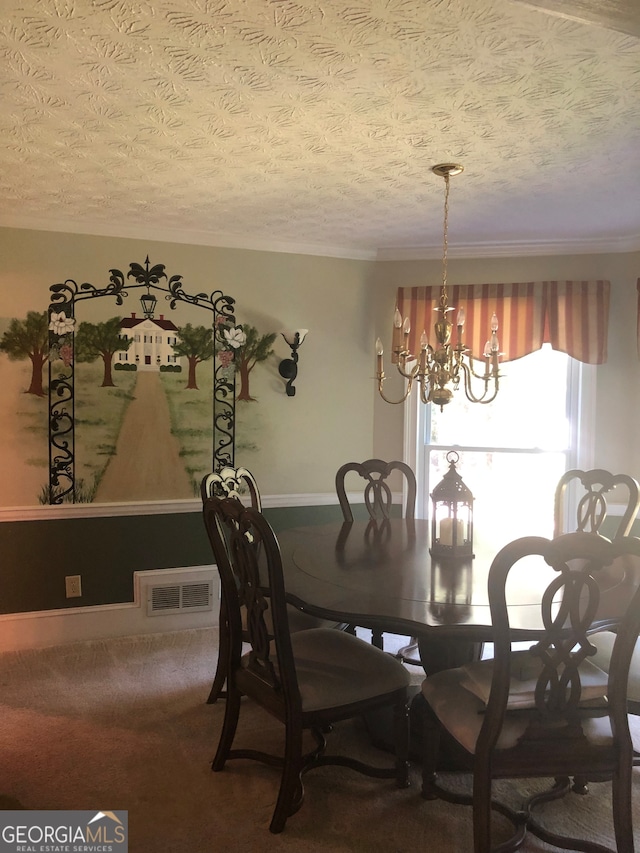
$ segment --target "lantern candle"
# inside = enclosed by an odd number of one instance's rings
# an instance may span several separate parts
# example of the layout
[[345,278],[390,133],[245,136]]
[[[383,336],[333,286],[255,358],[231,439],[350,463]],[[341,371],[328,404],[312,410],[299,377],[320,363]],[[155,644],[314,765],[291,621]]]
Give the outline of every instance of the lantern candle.
[[[440,521],[439,536],[440,545],[444,545],[453,546],[454,518],[445,518]],[[463,520],[459,519],[455,521],[456,539],[457,544],[461,544],[464,540],[464,524]]]

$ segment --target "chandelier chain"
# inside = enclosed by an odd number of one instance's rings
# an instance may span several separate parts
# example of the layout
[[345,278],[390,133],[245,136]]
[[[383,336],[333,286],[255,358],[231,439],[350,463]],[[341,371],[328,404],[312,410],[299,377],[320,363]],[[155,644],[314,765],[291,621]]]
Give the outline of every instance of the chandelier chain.
[[443,235],[443,258],[442,281],[442,287],[440,299],[440,305],[445,311],[448,307],[447,280],[448,248],[448,227],[449,207],[450,175],[447,171],[443,176],[445,183],[444,218]]

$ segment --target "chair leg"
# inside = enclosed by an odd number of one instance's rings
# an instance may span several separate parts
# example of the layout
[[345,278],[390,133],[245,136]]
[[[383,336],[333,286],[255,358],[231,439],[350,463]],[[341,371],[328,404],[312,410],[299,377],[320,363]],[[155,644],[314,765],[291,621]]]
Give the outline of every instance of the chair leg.
[[488,772],[474,772],[473,779],[473,800],[472,804],[473,820],[474,853],[491,853],[491,796],[492,788],[491,779]]
[[396,780],[399,787],[404,788],[410,786],[409,777],[409,748],[410,744],[409,711],[409,701],[407,695],[396,703],[394,710],[394,730],[396,773]]
[[612,779],[612,803],[614,830],[616,842],[616,850],[620,853],[633,853],[634,849],[632,803],[632,767],[626,765],[618,768]]
[[382,631],[376,630],[372,630],[372,639],[371,641],[373,646],[382,650],[383,648],[383,636]]
[[219,634],[218,657],[216,670],[212,686],[207,700],[207,704],[214,704],[220,697],[225,695],[224,688],[228,667],[229,641],[229,628],[224,599],[221,599],[219,615]]
[[413,707],[417,708],[422,718],[422,799],[437,799],[438,795],[436,786],[437,776],[436,770],[438,758],[440,738],[440,727],[429,706],[422,694],[418,694],[414,700]]
[[283,769],[278,797],[270,825],[270,831],[275,834],[282,832],[285,826],[287,819],[301,804],[303,796],[301,776],[302,768],[302,728],[300,724],[289,721],[286,726],[284,761]]
[[236,732],[239,716],[241,700],[241,695],[237,689],[230,688],[227,693],[227,698],[224,719],[216,754],[212,763],[212,770],[217,772],[222,770],[228,757]]

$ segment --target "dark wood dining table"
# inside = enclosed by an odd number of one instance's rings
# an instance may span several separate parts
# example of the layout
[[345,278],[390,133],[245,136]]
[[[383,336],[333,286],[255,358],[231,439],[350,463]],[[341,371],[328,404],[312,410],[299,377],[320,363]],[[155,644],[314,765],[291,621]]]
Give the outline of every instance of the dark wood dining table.
[[[469,660],[478,655],[483,643],[492,641],[492,630],[487,588],[488,573],[494,554],[480,543],[473,558],[453,561],[432,558],[429,551],[431,539],[430,524],[427,520],[394,519],[382,522],[358,521],[288,529],[278,533],[283,562],[288,600],[297,607],[319,617],[398,634],[419,637],[422,662],[428,672]],[[515,639],[534,639],[541,629],[539,600],[541,590],[551,578],[551,568],[546,571],[522,572],[510,611]]]
[[[392,519],[384,522],[340,522],[282,530],[278,534],[288,599],[293,605],[318,617],[359,626],[418,638],[420,659],[427,675],[478,659],[485,644],[493,639],[488,593],[488,574],[495,553],[478,543],[474,558],[454,562],[432,558],[429,551],[431,542],[430,523],[425,520]],[[526,558],[508,590],[509,614],[514,641],[536,640],[542,631],[540,596],[556,572],[537,558]],[[387,748],[390,744],[391,719],[368,721],[374,743]],[[613,572],[606,587],[601,591],[603,608],[609,598],[613,612],[617,610],[615,600],[623,586],[624,570],[619,577]],[[419,753],[419,746],[413,745],[412,753]]]
[[[394,518],[383,522],[360,521],[335,523],[282,530],[279,535],[288,600],[302,610],[326,619],[418,638],[422,663],[427,673],[469,661],[478,656],[483,644],[492,641],[491,616],[488,597],[488,575],[495,552],[479,542],[474,545],[475,557],[456,561],[437,559],[430,555],[431,533],[429,521]],[[537,640],[542,630],[540,601],[542,592],[557,573],[538,557],[526,557],[519,565],[507,587],[511,630],[514,641]],[[622,564],[610,568],[604,577],[599,608],[602,615],[620,613],[620,602],[629,592],[629,583],[636,583]]]

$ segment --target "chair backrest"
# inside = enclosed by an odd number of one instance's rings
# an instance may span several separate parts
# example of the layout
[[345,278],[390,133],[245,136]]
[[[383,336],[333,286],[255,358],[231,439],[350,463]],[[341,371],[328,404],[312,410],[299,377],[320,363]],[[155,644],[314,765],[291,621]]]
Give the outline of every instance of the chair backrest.
[[[566,472],[560,479],[555,490],[554,509],[554,534],[558,535],[573,530],[597,533],[602,532],[602,526],[607,516],[607,494],[616,489],[616,497],[625,502],[625,508],[613,537],[628,536],[640,508],[640,486],[634,478],[625,474],[613,474],[603,469],[582,470],[573,469]],[[580,491],[577,500],[577,516],[575,529],[571,523],[567,531],[564,521],[567,493],[575,484]]]
[[[288,703],[290,709],[299,708],[301,703],[291,645],[280,550],[274,532],[260,511],[252,507],[246,507],[235,497],[225,498],[207,497],[203,504],[204,521],[221,579],[223,591],[228,609],[230,640],[229,673],[231,677],[241,666],[240,661],[243,651],[243,643],[250,643],[247,671],[261,682],[270,707],[279,707]],[[246,624],[244,627],[241,608],[246,608]]]
[[389,519],[391,512],[393,494],[387,480],[396,471],[401,473],[404,477],[407,496],[404,517],[410,519],[414,518],[416,497],[416,481],[414,473],[409,466],[402,462],[396,461],[387,462],[379,459],[369,459],[361,463],[355,462],[346,463],[339,468],[336,474],[336,490],[345,521],[349,522],[353,521],[353,513],[346,494],[345,479],[350,472],[355,472],[366,481],[364,488],[364,498],[366,507],[371,519],[378,520]]
[[[598,582],[600,577],[615,560],[627,554],[636,563],[640,561],[640,538],[627,537],[612,541],[596,534],[576,532],[554,538],[526,537],[506,545],[494,559],[489,573],[488,589],[494,637],[494,658],[492,666],[490,695],[475,755],[488,762],[502,728],[508,701],[514,702],[514,684],[518,684],[522,704],[530,709],[529,723],[518,744],[534,743],[542,762],[557,749],[570,763],[575,759],[575,773],[579,773],[580,749],[584,742],[582,723],[588,717],[609,715],[616,745],[625,759],[631,760],[632,748],[628,725],[626,695],[629,666],[640,628],[640,590],[634,586],[631,596],[624,583],[612,587]],[[545,629],[539,640],[526,651],[513,654],[508,605],[515,580],[509,575],[518,565],[531,576],[533,557],[552,578],[540,598],[541,625]],[[588,660],[596,652],[597,634],[592,634],[594,617],[600,609],[601,598],[618,594],[619,599],[616,642],[609,677]]]
[[218,471],[205,475],[201,483],[201,494],[203,502],[207,497],[234,497],[243,502],[243,493],[248,492],[251,506],[261,512],[262,507],[260,494],[256,480],[249,470],[243,467],[236,468],[229,466],[225,466]]

